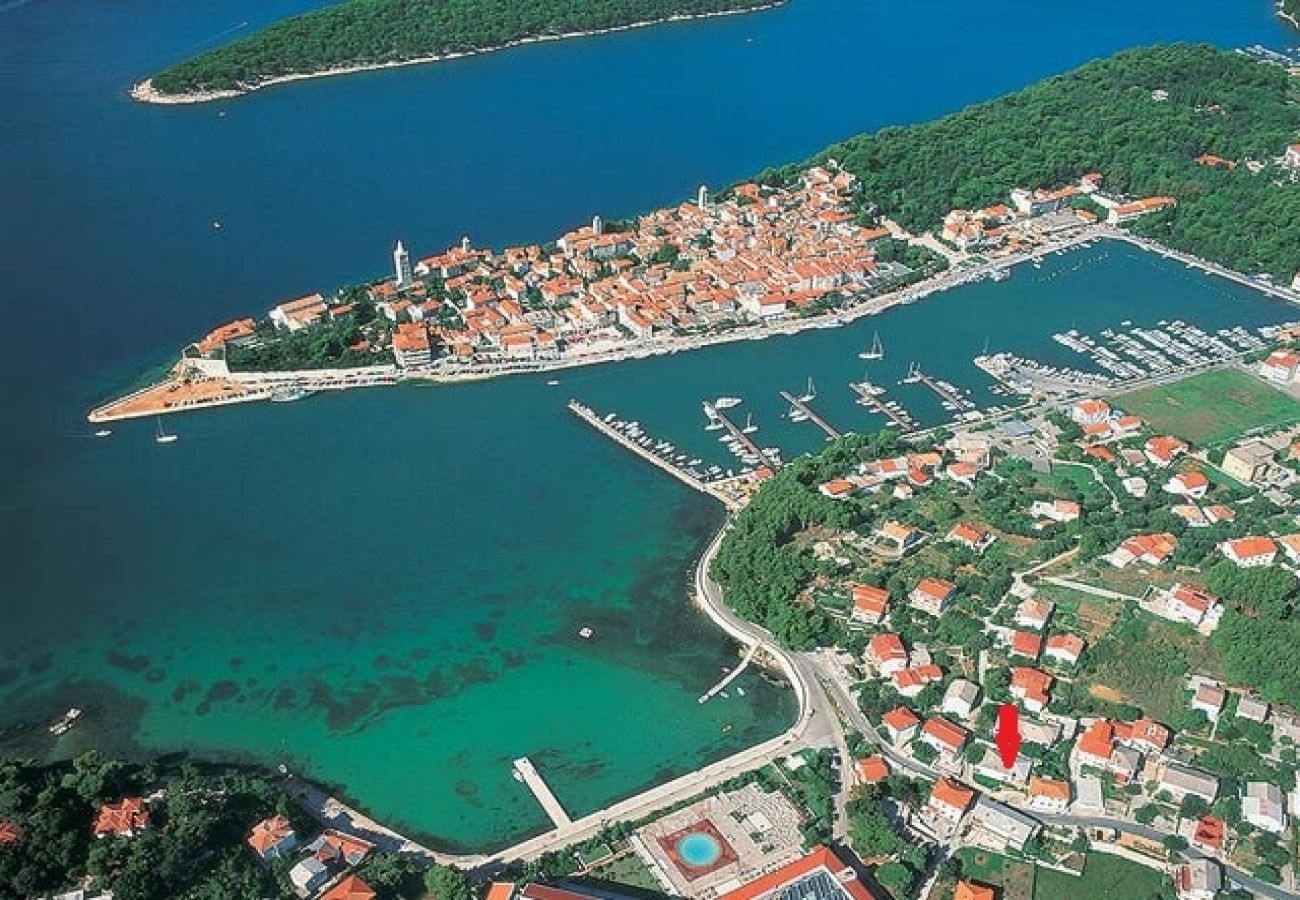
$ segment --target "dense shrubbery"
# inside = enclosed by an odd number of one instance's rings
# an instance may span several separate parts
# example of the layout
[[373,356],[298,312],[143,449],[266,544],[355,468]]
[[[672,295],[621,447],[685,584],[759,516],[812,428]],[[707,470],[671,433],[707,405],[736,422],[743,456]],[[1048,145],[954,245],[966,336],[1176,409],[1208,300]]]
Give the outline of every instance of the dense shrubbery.
[[1226,673],[1232,682],[1253,685],[1269,700],[1300,709],[1300,678],[1295,677],[1294,648],[1300,645],[1300,621],[1296,617],[1297,584],[1294,576],[1280,568],[1239,569],[1225,560],[1210,570],[1207,579],[1208,587],[1227,600],[1227,609],[1212,639],[1225,664]]
[[[241,773],[209,774],[188,765],[173,773],[160,773],[152,767],[127,766],[92,752],[64,764],[10,763],[0,765],[0,818],[17,823],[23,839],[0,853],[0,896],[32,896],[67,888],[85,875],[93,876],[96,885],[109,888],[119,900],[167,900],[188,895],[216,900],[243,900],[250,897],[292,897],[286,886],[278,883],[271,873],[257,866],[242,843],[252,823],[277,812],[297,819],[303,816],[282,791],[261,777]],[[161,799],[151,804],[150,829],[136,838],[91,839],[91,826],[99,805],[156,789],[160,784],[166,789]]]
[[[1003,200],[1012,186],[1043,187],[1075,182],[1085,171],[1103,171],[1106,189],[1138,195],[1171,194],[1180,200],[1176,211],[1141,222],[1140,231],[1174,246],[1247,272],[1269,272],[1288,281],[1300,268],[1300,184],[1275,184],[1276,169],[1253,175],[1243,164],[1234,171],[1196,166],[1193,158],[1207,151],[1229,159],[1268,161],[1281,155],[1300,127],[1294,84],[1282,68],[1207,46],[1171,45],[1128,51],[927,124],[888,128],[829,147],[817,159],[835,158],[863,181],[863,198],[913,231],[931,230],[953,207],[975,208]],[[1154,89],[1169,91],[1166,103],[1152,100]],[[767,174],[771,178],[790,174],[792,167]]]
[[530,37],[605,29],[681,15],[699,15],[753,8],[763,0],[507,0],[346,0],[275,23],[256,34],[174,65],[153,78],[154,88],[165,93],[244,89],[281,76],[353,66],[389,63],[496,47]]

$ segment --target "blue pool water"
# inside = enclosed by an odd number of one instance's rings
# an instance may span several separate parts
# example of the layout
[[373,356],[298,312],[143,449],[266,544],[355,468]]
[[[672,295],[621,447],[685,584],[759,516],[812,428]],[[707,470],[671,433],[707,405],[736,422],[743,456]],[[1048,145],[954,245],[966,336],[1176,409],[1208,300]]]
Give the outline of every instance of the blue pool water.
[[704,833],[693,833],[681,839],[677,846],[677,853],[680,859],[688,865],[699,868],[707,866],[717,861],[722,854],[722,848],[718,841],[711,835]]

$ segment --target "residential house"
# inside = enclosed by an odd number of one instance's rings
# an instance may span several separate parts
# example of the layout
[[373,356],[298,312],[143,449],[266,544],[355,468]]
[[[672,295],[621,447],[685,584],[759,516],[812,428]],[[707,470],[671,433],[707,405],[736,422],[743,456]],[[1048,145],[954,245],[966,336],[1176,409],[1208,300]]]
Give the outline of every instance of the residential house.
[[956,591],[956,585],[943,580],[928,577],[921,580],[909,596],[909,606],[937,617],[943,614],[951,603]]
[[917,665],[894,672],[890,676],[894,689],[901,695],[908,698],[914,698],[920,694],[927,685],[942,680],[943,672],[939,666],[927,663]]
[[1050,501],[1036,501],[1030,506],[1029,515],[1039,520],[1035,526],[1039,531],[1053,523],[1062,524],[1067,524],[1078,519],[1081,514],[1081,506],[1077,502],[1061,499],[1057,499]]
[[94,836],[100,838],[110,835],[129,838],[141,833],[149,826],[150,816],[141,797],[124,798],[116,804],[105,804],[101,806],[92,827]]
[[1168,467],[1180,456],[1188,452],[1189,448],[1187,443],[1176,437],[1160,435],[1149,438],[1144,444],[1143,451],[1145,458],[1154,465],[1161,468]]
[[1269,703],[1253,696],[1246,695],[1240,698],[1235,715],[1237,719],[1247,720],[1262,724],[1267,721],[1270,710]]
[[254,825],[246,841],[262,861],[271,861],[282,858],[289,852],[296,848],[298,844],[297,836],[288,819],[279,814],[261,821]]
[[857,761],[855,767],[859,781],[864,784],[876,784],[885,780],[890,775],[890,767],[883,757],[879,755],[874,755]]
[[853,606],[851,616],[853,620],[873,625],[880,623],[888,612],[889,602],[889,592],[885,589],[863,584],[854,584],[851,589]]
[[865,653],[866,662],[883,677],[887,677],[907,667],[909,658],[908,653],[901,639],[897,634],[887,632],[874,635],[869,641]]
[[403,323],[398,325],[392,340],[393,353],[397,364],[404,368],[427,366],[432,362],[432,348],[428,331],[423,323]]
[[375,900],[378,895],[365,881],[355,874],[349,874],[323,894],[320,900]]
[[1251,536],[1223,542],[1218,546],[1224,556],[1238,566],[1244,568],[1271,566],[1277,554],[1277,546],[1271,538],[1263,536]]
[[964,719],[970,717],[978,704],[980,696],[980,687],[973,682],[960,678],[956,678],[949,684],[940,707],[942,713]]
[[1107,422],[1112,418],[1113,412],[1108,402],[1102,399],[1091,398],[1077,401],[1070,407],[1069,414],[1071,420],[1081,426],[1086,426],[1102,424]]
[[947,534],[946,541],[960,544],[980,555],[993,543],[996,537],[991,531],[981,526],[963,522],[959,522]]
[[1184,861],[1176,866],[1173,872],[1173,882],[1178,900],[1215,900],[1223,887],[1222,870],[1217,862],[1205,858],[1198,858]]
[[1206,853],[1219,854],[1224,850],[1225,824],[1223,820],[1212,815],[1207,814],[1195,822],[1191,830],[1191,834],[1188,839],[1191,846]]
[[970,816],[969,837],[1001,853],[1009,849],[1018,852],[1023,851],[1026,843],[1036,836],[1043,827],[1039,821],[1028,815],[982,795],[977,800]]
[[954,890],[952,900],[996,900],[996,896],[993,888],[987,886],[979,885],[969,881],[962,880],[958,882]]
[[1009,649],[1011,654],[1033,660],[1037,660],[1041,652],[1043,640],[1042,636],[1036,632],[1022,631],[1017,631],[1010,632],[1009,641]]
[[1046,643],[1045,656],[1063,665],[1072,667],[1077,664],[1086,646],[1085,640],[1075,635],[1069,634],[1054,634],[1049,636]]
[[1259,781],[1254,781],[1246,783],[1241,802],[1241,813],[1244,820],[1258,829],[1275,834],[1282,834],[1286,828],[1286,806],[1284,794],[1275,784]]
[[1041,631],[1045,629],[1054,610],[1054,604],[1048,601],[1030,597],[1021,602],[1017,608],[1014,618],[1014,623],[1018,626],[1036,631]]
[[1200,499],[1204,497],[1210,486],[1209,480],[1204,473],[1198,470],[1189,470],[1174,475],[1163,487],[1166,492],[1192,499]]
[[1065,812],[1071,801],[1071,790],[1069,781],[1034,776],[1030,779],[1028,789],[1028,805],[1031,809],[1050,814],[1060,814]]
[[1215,776],[1195,768],[1170,761],[1165,766],[1158,781],[1158,789],[1168,791],[1175,803],[1180,803],[1188,796],[1197,796],[1212,804],[1217,796],[1219,781]]
[[990,781],[1024,787],[1028,782],[1033,764],[1032,760],[1026,756],[1018,755],[1009,769],[1003,765],[999,751],[991,746],[982,744],[982,754],[973,767],[975,774]]
[[937,781],[922,812],[923,817],[941,837],[946,837],[955,832],[965,813],[975,798],[974,792],[955,781],[945,777]]
[[932,717],[926,721],[921,731],[920,740],[934,748],[942,759],[949,762],[955,761],[969,739],[970,733],[967,729],[942,717]]
[[1117,568],[1124,568],[1136,561],[1152,566],[1161,565],[1176,550],[1178,543],[1177,538],[1169,533],[1138,534],[1130,537],[1121,543],[1119,547],[1103,558]]
[[1222,603],[1218,597],[1201,588],[1179,581],[1168,590],[1154,589],[1151,593],[1151,602],[1147,605],[1151,612],[1166,619],[1188,623],[1208,634],[1218,623],[1223,611]]
[[900,706],[884,714],[882,718],[882,727],[886,735],[894,745],[901,745],[906,743],[916,736],[921,721],[918,716],[906,707]]
[[1043,712],[1049,701],[1049,691],[1054,679],[1048,674],[1037,669],[1026,667],[1013,667],[1011,671],[1010,694],[1020,701],[1025,708],[1032,712]]
[[1258,372],[1261,377],[1279,384],[1291,384],[1295,379],[1297,371],[1300,367],[1300,353],[1290,350],[1280,349],[1274,351],[1259,364]]
[[312,854],[303,858],[289,870],[288,877],[291,884],[297,893],[301,896],[313,895],[317,890],[330,881],[331,877],[330,871],[322,861]]
[[874,532],[881,541],[891,545],[894,552],[903,553],[920,543],[924,535],[918,529],[897,521],[887,521]]
[[1208,681],[1201,681],[1197,686],[1194,692],[1191,704],[1193,709],[1203,712],[1211,722],[1217,721],[1226,702],[1227,694],[1223,687]]

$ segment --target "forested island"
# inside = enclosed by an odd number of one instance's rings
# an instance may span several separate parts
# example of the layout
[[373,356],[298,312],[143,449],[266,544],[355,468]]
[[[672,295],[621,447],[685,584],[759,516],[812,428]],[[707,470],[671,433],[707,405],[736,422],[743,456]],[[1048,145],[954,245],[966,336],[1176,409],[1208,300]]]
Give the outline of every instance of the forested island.
[[[861,201],[916,232],[933,229],[952,208],[975,209],[1004,200],[1010,187],[1035,187],[1071,183],[1088,171],[1103,172],[1105,190],[1122,194],[1177,197],[1177,208],[1143,219],[1134,230],[1169,245],[1247,273],[1267,272],[1288,283],[1300,267],[1300,183],[1279,178],[1274,164],[1300,132],[1300,83],[1283,68],[1206,45],[1166,45],[1127,51],[929,123],[887,128],[830,146],[814,162],[833,158],[861,180]],[[766,172],[765,181],[783,181],[809,165],[801,163]],[[1203,153],[1220,157],[1224,166],[1197,164]],[[1256,172],[1250,161],[1268,164]]]
[[1279,11],[1280,15],[1296,28],[1300,28],[1300,0],[1280,0],[1279,5]]
[[506,47],[523,42],[611,30],[666,20],[742,12],[778,5],[779,0],[498,0],[346,0],[275,23],[250,36],[170,66],[146,83],[152,91],[135,91],[138,99],[200,98],[241,93],[286,78],[370,68],[463,55]]

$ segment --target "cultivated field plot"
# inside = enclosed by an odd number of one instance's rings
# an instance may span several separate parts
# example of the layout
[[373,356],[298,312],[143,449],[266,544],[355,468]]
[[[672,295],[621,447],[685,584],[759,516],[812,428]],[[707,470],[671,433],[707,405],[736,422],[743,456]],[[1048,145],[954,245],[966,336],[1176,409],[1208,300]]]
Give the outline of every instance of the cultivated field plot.
[[1300,402],[1238,369],[1223,369],[1197,375],[1171,384],[1152,387],[1116,396],[1113,401],[1117,407],[1141,417],[1159,432],[1172,434],[1202,446],[1226,442],[1256,428],[1280,425],[1300,420]]
[[1092,851],[1088,858],[1083,874],[1079,877],[1043,868],[1038,869],[1035,885],[1034,900],[1080,900],[1084,898],[1142,898],[1162,896],[1161,891],[1167,882],[1160,872],[1124,859]]

